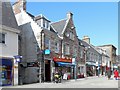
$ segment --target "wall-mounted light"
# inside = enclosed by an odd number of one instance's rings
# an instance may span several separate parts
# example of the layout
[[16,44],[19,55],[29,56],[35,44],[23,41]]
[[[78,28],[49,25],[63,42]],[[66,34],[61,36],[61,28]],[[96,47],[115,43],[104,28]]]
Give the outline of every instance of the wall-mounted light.
[[74,25],[72,28],[71,26],[71,29],[75,29]]

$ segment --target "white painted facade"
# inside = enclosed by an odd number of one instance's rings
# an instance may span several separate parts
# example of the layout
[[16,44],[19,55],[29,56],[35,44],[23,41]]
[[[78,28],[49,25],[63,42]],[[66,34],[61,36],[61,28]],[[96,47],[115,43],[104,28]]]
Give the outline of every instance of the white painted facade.
[[5,35],[5,44],[1,43],[0,44],[0,49],[1,53],[0,51],[0,57],[8,57],[12,58],[13,56],[18,55],[18,33],[20,33],[20,31],[9,27],[4,26],[3,25],[1,29],[0,27],[0,33],[4,33]]
[[23,25],[27,23],[30,23],[32,28],[37,41],[38,41],[38,44],[40,48],[40,44],[39,41],[40,43],[40,38],[37,36],[40,36],[40,32],[42,31],[42,28],[34,21],[33,20],[24,10],[21,10],[21,13],[15,15],[18,25],[18,26]]

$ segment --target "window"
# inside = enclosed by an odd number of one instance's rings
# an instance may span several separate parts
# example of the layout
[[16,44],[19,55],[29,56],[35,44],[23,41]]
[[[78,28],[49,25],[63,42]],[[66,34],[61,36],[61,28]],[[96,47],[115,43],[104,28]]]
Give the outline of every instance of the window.
[[46,23],[46,28],[49,28],[49,22]]
[[55,42],[55,52],[58,53],[59,51],[59,43],[57,42]]
[[70,39],[73,40],[74,40],[75,36],[72,31],[71,33],[70,31]]
[[43,20],[43,27],[45,27],[45,20]]
[[5,34],[4,33],[0,33],[0,43],[6,44],[5,43]]
[[69,45],[64,45],[64,49],[65,53],[64,51],[65,55],[69,55],[70,53],[70,49]]
[[69,37],[69,32],[67,32],[65,33],[66,37]]
[[77,49],[74,45],[73,47],[73,56],[76,57],[77,57]]
[[45,49],[50,49],[50,39],[46,37],[45,40]]
[[80,54],[80,58],[83,58],[83,51],[81,49]]

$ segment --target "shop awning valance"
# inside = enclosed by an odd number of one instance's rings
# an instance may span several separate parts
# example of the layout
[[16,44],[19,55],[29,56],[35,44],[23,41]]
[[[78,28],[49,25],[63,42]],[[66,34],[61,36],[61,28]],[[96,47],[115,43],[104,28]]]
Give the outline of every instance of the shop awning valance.
[[55,62],[59,65],[57,66],[67,66],[68,67],[75,66],[75,64],[62,62]]

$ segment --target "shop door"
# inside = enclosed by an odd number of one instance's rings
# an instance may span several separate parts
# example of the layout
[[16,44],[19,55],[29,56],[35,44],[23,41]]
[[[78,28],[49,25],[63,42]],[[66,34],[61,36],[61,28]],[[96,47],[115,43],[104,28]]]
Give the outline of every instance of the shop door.
[[45,63],[45,80],[46,82],[50,82],[51,80],[51,69],[50,64],[50,60],[46,60]]

